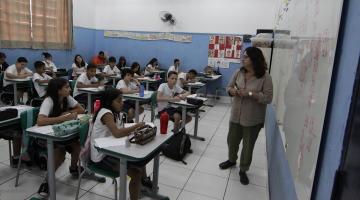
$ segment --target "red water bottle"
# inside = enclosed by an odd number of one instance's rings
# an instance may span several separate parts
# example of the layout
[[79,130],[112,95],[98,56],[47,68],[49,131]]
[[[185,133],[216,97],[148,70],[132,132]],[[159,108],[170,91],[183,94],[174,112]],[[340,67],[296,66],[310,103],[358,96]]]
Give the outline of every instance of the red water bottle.
[[169,117],[169,116],[167,112],[163,112],[160,116],[160,133],[162,134],[166,134],[167,132]]
[[94,104],[93,111],[95,113],[100,109],[100,105],[101,103],[99,99],[97,99]]

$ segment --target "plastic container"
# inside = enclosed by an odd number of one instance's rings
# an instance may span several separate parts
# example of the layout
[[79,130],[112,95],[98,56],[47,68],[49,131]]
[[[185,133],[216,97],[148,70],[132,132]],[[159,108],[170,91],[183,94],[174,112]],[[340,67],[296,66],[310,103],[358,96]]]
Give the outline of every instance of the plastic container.
[[163,112],[160,116],[160,133],[162,134],[166,134],[167,132],[169,117],[169,116],[167,112]]
[[100,109],[101,103],[99,99],[97,99],[94,104],[93,113],[95,113]]
[[140,85],[139,95],[140,97],[144,97],[144,90],[145,90],[143,85]]

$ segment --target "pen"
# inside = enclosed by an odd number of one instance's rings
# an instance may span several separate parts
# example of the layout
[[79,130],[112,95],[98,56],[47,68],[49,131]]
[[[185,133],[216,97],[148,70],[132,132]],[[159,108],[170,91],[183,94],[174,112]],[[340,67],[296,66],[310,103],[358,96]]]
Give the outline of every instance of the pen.
[[142,120],[142,122],[143,122],[146,115],[145,113]]

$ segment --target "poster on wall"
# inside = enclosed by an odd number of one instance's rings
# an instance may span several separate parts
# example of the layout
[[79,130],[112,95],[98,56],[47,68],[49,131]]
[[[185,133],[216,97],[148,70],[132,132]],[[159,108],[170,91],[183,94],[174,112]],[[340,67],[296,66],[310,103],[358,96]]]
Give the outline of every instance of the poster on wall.
[[240,63],[241,52],[242,42],[242,36],[219,35],[218,35],[212,35],[209,40],[208,55],[208,65],[213,67],[228,68],[229,68],[229,63]]
[[181,42],[188,43],[192,42],[192,36],[190,35],[181,34],[165,33],[141,33],[122,31],[110,31],[106,30],[108,31],[104,31],[104,36],[107,37],[111,37],[126,38],[138,40],[147,40],[151,41],[156,40],[168,40],[177,42]]

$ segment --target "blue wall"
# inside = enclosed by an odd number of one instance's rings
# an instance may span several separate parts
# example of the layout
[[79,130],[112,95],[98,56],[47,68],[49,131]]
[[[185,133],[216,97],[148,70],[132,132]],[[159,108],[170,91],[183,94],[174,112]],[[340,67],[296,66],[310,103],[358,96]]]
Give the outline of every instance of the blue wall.
[[[117,59],[121,56],[125,56],[127,60],[128,65],[135,61],[140,63],[142,69],[150,59],[154,57],[158,58],[161,67],[166,69],[173,64],[173,59],[178,57],[181,61],[181,65],[182,71],[186,71],[190,69],[195,69],[198,71],[202,71],[207,64],[208,43],[210,34],[192,34],[192,43],[183,43],[164,40],[154,41],[145,41],[122,38],[112,38],[104,37],[104,30],[99,30],[82,28],[78,27],[74,27],[74,48],[70,51],[48,50],[53,56],[54,61],[57,66],[63,68],[70,68],[74,57],[76,54],[80,54],[89,62],[92,56],[96,55],[101,50],[106,52],[111,56],[115,56]],[[0,49],[0,51],[6,53],[8,63],[13,64],[18,56],[25,56],[29,61],[28,68],[33,69],[32,63],[42,59],[41,53],[45,50],[17,49]],[[229,69],[220,69],[220,71],[223,75],[223,77],[215,83],[210,85],[209,89],[209,93],[214,93],[215,88],[223,88],[227,85],[228,81],[235,70],[241,65],[237,63],[231,63]],[[243,48],[250,46],[250,43],[244,43]]]
[[348,10],[342,47],[340,45],[341,52],[337,75],[335,76],[336,81],[332,104],[330,107],[331,112],[329,118],[329,126],[327,130],[327,137],[325,138],[324,155],[321,165],[321,169],[319,179],[318,189],[316,193],[316,199],[320,200],[325,199],[330,199],[334,180],[335,173],[339,166],[343,147],[343,139],[347,122],[348,114],[351,101],[353,86],[360,53],[360,5],[360,1],[356,0],[348,0]]
[[[187,71],[190,69],[195,69],[198,71],[202,71],[207,64],[208,54],[208,46],[210,34],[192,34],[192,43],[183,43],[164,40],[152,41],[147,41],[135,40],[124,38],[114,38],[104,37],[104,30],[97,30],[96,32],[95,47],[97,53],[99,50],[107,51],[110,56],[114,56],[118,59],[121,56],[125,56],[127,60],[127,66],[131,65],[132,62],[137,61],[143,69],[151,58],[156,57],[159,61],[160,67],[166,69],[173,64],[173,58],[179,58],[181,62],[181,71]],[[214,92],[215,86],[220,87],[225,87],[234,71],[241,65],[236,63],[231,63],[229,69],[219,69],[223,76],[221,80],[215,84],[213,84],[209,87],[210,93]],[[247,43],[243,45],[243,49],[251,44]]]

